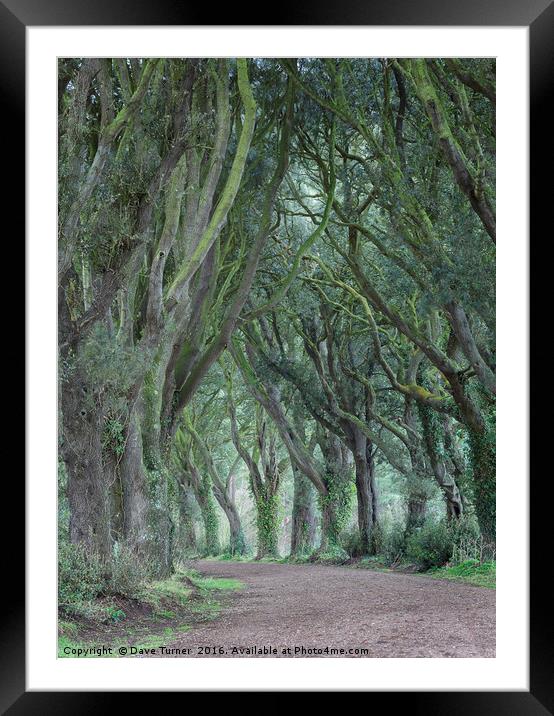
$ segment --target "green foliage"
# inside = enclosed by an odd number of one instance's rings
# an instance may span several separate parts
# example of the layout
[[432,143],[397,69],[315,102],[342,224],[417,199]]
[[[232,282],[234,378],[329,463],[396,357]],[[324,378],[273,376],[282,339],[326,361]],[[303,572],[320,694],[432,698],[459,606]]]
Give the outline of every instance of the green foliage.
[[[147,564],[138,560],[136,556],[127,546],[116,543],[109,563],[100,559],[96,554],[87,550],[82,546],[73,544],[66,541],[60,541],[58,551],[58,604],[68,612],[73,612],[94,611],[92,604],[97,597],[118,595],[133,598],[140,593],[148,572]],[[113,620],[115,612],[109,611],[108,618]],[[124,618],[124,613],[114,620]]]
[[387,523],[382,522],[375,526],[374,531],[374,542],[376,555],[387,565],[391,565],[396,563],[401,560],[405,552],[406,544],[406,539],[405,530],[403,524],[399,522],[388,521]]
[[205,475],[201,481],[200,490],[202,496],[200,505],[205,535],[205,553],[208,555],[217,555],[219,552],[219,522],[214,499],[212,494],[210,477]]
[[64,542],[60,542],[58,549],[58,602],[60,606],[67,607],[92,600],[104,591],[107,583],[105,566],[97,556],[87,551],[84,547]]
[[63,460],[59,459],[58,462],[58,520],[57,524],[58,528],[58,537],[59,543],[67,542],[69,538],[69,526],[70,514],[67,496],[67,472]]
[[353,493],[352,490],[352,481],[349,476],[347,477],[328,472],[325,476],[325,480],[328,492],[325,496],[319,495],[320,508],[322,512],[326,512],[329,518],[326,537],[328,543],[327,550],[345,553],[341,542],[341,534],[349,520],[351,509]]
[[105,589],[108,594],[119,594],[125,596],[134,597],[140,590],[146,577],[150,571],[148,564],[144,561],[138,560],[136,554],[123,543],[116,543],[114,546],[112,559],[110,565],[110,572]]
[[418,529],[414,530],[407,540],[406,547],[406,556],[424,570],[434,567],[444,565],[451,559],[453,548],[453,535],[447,523],[444,520],[438,523],[428,522]]
[[475,499],[475,508],[482,534],[488,542],[493,543],[495,539],[496,507],[496,438],[494,426],[495,422],[495,414],[492,408],[486,414],[486,424],[484,432],[478,432],[474,430],[469,431],[469,440],[471,464],[473,473],[473,488]]
[[125,407],[124,397],[145,366],[147,356],[139,351],[130,349],[122,344],[110,329],[102,323],[96,323],[86,341],[81,345],[77,358],[80,368],[87,377],[90,383],[95,386],[95,393],[102,393],[104,400],[111,399],[107,406],[117,412],[121,412]]
[[126,615],[123,610],[115,606],[108,609],[108,617],[109,621],[114,623],[118,623],[126,619]]
[[343,532],[340,539],[341,546],[348,555],[348,556],[352,558],[360,556],[364,553],[364,549],[358,527],[356,525],[349,529],[344,531]]
[[435,568],[429,571],[432,576],[437,578],[463,582],[475,585],[494,589],[496,586],[496,562],[481,562],[474,559],[470,559],[454,566]]
[[[134,594],[146,576],[167,576],[180,535],[179,491],[163,443],[183,398],[205,431],[218,432],[210,447],[227,467],[230,459],[221,434],[227,432],[221,374],[202,372],[222,346],[234,346],[240,368],[252,402],[262,404],[265,381],[279,388],[285,415],[289,395],[302,402],[299,437],[308,446],[313,419],[351,447],[347,422],[354,420],[371,435],[376,457],[380,521],[370,538],[385,564],[407,556],[422,567],[485,558],[495,535],[495,432],[493,399],[479,388],[479,376],[453,326],[449,303],[463,307],[473,339],[492,373],[494,362],[494,248],[474,207],[484,197],[494,214],[494,59],[403,60],[304,58],[295,63],[269,59],[218,61],[213,59],[93,60],[74,59],[61,61],[59,169],[60,250],[68,250],[70,268],[61,287],[70,316],[68,334],[61,337],[60,376],[62,390],[78,371],[95,387],[83,397],[103,418],[100,439],[107,484],[119,479],[124,450],[129,404],[138,398],[137,422],[146,479],[145,540],[140,556],[116,544],[110,565],[67,545],[69,518],[65,465],[59,469],[60,592],[67,604],[88,601],[100,594]],[[355,527],[346,533],[356,487],[334,462],[321,469],[316,457],[314,472],[324,482],[322,554],[337,560],[367,552]],[[445,510],[427,458],[437,456],[455,476],[464,498],[464,514],[477,515],[483,540],[467,522],[420,521]],[[277,556],[281,508],[290,511],[290,488],[277,496],[268,491],[255,499],[259,555]],[[219,516],[210,475],[202,475],[195,496],[200,506],[189,520],[203,518],[205,554],[219,554]],[[249,313],[278,302],[277,310],[219,333],[241,292],[245,264],[256,272],[246,305]],[[455,461],[444,428],[444,409],[456,427],[455,446],[463,444],[471,471]],[[413,509],[407,531],[399,520],[382,521],[383,506],[404,513],[409,500],[426,504],[426,511]],[[238,408],[241,436],[252,449],[252,408],[241,400]],[[465,168],[471,191],[461,188],[451,161],[454,151]],[[242,530],[227,548],[230,558],[247,549]],[[413,427],[402,419],[407,392],[415,405]],[[294,152],[275,151],[290,126]],[[270,177],[281,160],[288,172],[282,186]],[[275,203],[263,201],[267,186],[275,188]],[[190,377],[204,376],[193,398]],[[466,86],[463,75],[477,79],[477,91]],[[232,488],[241,499],[246,492],[237,481]],[[259,268],[246,263],[259,250]],[[105,489],[103,516],[112,509]],[[291,123],[282,97],[290,97]],[[253,243],[268,228],[266,243]],[[414,443],[423,455],[416,466]],[[240,512],[249,516],[251,501]]]
[[258,557],[264,556],[273,557],[278,556],[278,525],[279,503],[278,495],[270,495],[256,501],[256,518],[258,541]]
[[187,574],[189,579],[197,588],[210,591],[211,590],[219,591],[232,590],[238,590],[243,588],[245,584],[234,578],[227,578],[205,577],[192,570],[187,570]]
[[125,427],[119,418],[110,417],[104,422],[102,444],[104,450],[113,452],[117,457],[121,457],[123,455],[125,447],[125,437],[124,433]]
[[405,551],[406,557],[414,562],[423,569],[442,566],[447,563],[462,562],[475,555],[483,556],[482,541],[479,535],[479,529],[474,519],[466,517],[461,519],[448,521],[444,519],[438,522],[428,520],[422,527],[415,531],[407,538]]

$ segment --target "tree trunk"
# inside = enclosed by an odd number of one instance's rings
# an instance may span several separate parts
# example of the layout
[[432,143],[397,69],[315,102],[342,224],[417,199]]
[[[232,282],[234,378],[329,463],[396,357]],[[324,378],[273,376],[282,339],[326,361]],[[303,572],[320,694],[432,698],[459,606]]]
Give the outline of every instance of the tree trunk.
[[265,557],[279,557],[278,546],[278,500],[277,495],[268,493],[264,489],[260,496],[256,501],[257,525],[257,550],[256,559],[261,559]]
[[246,552],[246,545],[243,531],[239,515],[234,504],[230,502],[229,503],[231,509],[225,511],[225,513],[229,522],[230,532],[230,539],[229,550],[231,555],[244,555]]
[[293,466],[294,486],[293,506],[292,511],[291,544],[290,552],[291,556],[295,557],[310,554],[313,550],[315,543],[316,522],[314,504],[314,491],[311,483],[308,479],[297,467]]
[[187,490],[181,482],[180,484],[179,507],[180,520],[179,521],[179,546],[184,554],[196,555],[198,550],[197,540],[194,519],[191,490],[190,483]]
[[496,538],[496,461],[494,435],[494,430],[487,429],[480,433],[469,431],[470,452],[473,477],[475,509],[481,533],[484,541],[492,545]]
[[465,458],[457,444],[452,422],[449,417],[445,417],[443,421],[444,431],[444,447],[450,459],[452,467],[452,488],[445,489],[445,497],[447,504],[447,516],[459,518],[463,515],[466,504],[465,497],[458,486],[462,483],[466,470]]
[[169,500],[169,484],[170,476],[166,462],[167,450],[162,444],[162,436],[161,423],[163,383],[164,372],[163,367],[164,363],[160,361],[146,376],[142,392],[143,415],[141,422],[143,453],[143,462],[146,473],[150,503],[150,532],[152,539],[152,551],[157,573],[161,577],[169,575],[172,570],[172,542],[174,526],[171,518]]
[[69,534],[72,543],[82,545],[107,560],[111,557],[111,505],[109,485],[103,469],[102,444],[103,414],[94,390],[81,373],[78,367],[74,367],[72,375],[63,382],[61,393],[63,436],[61,451],[66,467],[68,482],[67,494],[70,512]]
[[229,523],[230,532],[229,551],[230,555],[244,555],[246,551],[246,545],[240,517],[234,503],[229,495],[213,483],[213,489],[214,495],[224,512]]
[[374,537],[374,528],[377,523],[377,496],[371,443],[359,430],[355,430],[354,445],[354,457],[356,486],[358,509],[358,524],[360,540],[360,554],[373,554],[375,550]]
[[[462,498],[454,476],[448,474],[443,456],[448,447],[452,453],[454,449],[453,438],[449,432],[449,419],[440,419],[438,415],[426,406],[419,405],[419,413],[423,429],[424,442],[435,479],[441,490],[445,500],[447,519],[460,518],[463,512]],[[458,456],[451,455],[453,466],[458,460]]]
[[410,535],[414,530],[422,526],[425,520],[427,496],[416,489],[409,492],[407,506],[407,519],[405,532],[406,536]]
[[461,517],[463,513],[463,505],[462,498],[454,477],[448,474],[443,460],[435,462],[432,466],[435,477],[444,497],[446,507],[447,519],[457,519]]
[[318,550],[318,554],[328,553],[347,556],[340,542],[341,534],[350,514],[351,498],[351,473],[346,458],[346,449],[336,435],[327,432],[318,439],[325,461],[325,471],[324,480],[328,492],[324,495],[320,495],[321,517],[321,541]]
[[120,478],[120,456],[116,454],[113,450],[104,446],[104,468],[105,478],[108,484],[110,503],[110,514],[111,536],[113,542],[121,542],[123,539],[123,520],[124,516],[123,503],[122,484]]
[[340,529],[338,529],[339,522],[339,510],[336,502],[326,498],[321,498],[321,537],[319,546],[317,552],[318,556],[328,553],[340,552],[344,551],[340,544]]
[[190,480],[201,514],[204,527],[205,537],[205,554],[214,556],[220,553],[219,544],[219,523],[212,496],[211,483],[208,476],[201,477],[197,468],[193,463],[189,461],[187,467],[187,475]]
[[123,501],[123,533],[126,543],[139,560],[147,562],[154,556],[151,543],[150,524],[150,501],[148,483],[143,461],[143,448],[138,411],[136,405],[132,410],[129,421],[126,444],[120,467]]

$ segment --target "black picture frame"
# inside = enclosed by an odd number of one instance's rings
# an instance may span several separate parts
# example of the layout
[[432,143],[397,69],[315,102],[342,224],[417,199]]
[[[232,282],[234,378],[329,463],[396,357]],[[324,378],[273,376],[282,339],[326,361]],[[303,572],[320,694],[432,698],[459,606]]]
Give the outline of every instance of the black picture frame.
[[[549,0],[467,0],[463,3],[452,0],[373,0],[364,4],[359,0],[343,0],[337,3],[321,1],[285,6],[280,4],[278,16],[237,21],[237,5],[231,4],[217,8],[218,25],[335,25],[528,26],[530,38],[530,106],[531,230],[537,240],[539,221],[548,227],[552,225],[549,208],[552,202],[552,141],[551,118],[547,107],[554,70],[554,4]],[[24,168],[21,149],[25,146],[25,32],[27,26],[105,25],[212,25],[214,9],[205,5],[169,0],[97,0],[93,3],[88,0],[0,0],[0,88],[4,106],[0,119],[3,125],[4,150],[13,152],[3,173],[10,177],[3,195],[12,215],[24,216]],[[531,489],[531,550],[530,692],[395,692],[386,694],[388,707],[406,708],[411,713],[464,715],[539,714],[554,713],[553,678],[554,670],[550,612],[551,590],[548,583],[550,560],[548,527],[552,501],[551,478],[544,472],[538,476],[540,487]],[[2,639],[0,653],[0,709],[13,715],[58,713],[85,714],[122,702],[122,692],[25,692],[24,555],[12,546],[23,541],[11,539],[4,551],[5,596],[9,604],[1,611]],[[10,471],[10,488],[14,494],[5,497],[5,505],[23,504],[23,479],[17,481]],[[533,427],[531,446],[541,444],[546,435],[544,424]],[[532,294],[532,327],[540,322],[538,298]],[[543,389],[538,380],[531,386],[530,395],[543,396]],[[538,351],[531,363],[531,370],[548,357]],[[372,708],[375,698],[382,694],[372,693]],[[544,236],[548,244],[549,230]]]

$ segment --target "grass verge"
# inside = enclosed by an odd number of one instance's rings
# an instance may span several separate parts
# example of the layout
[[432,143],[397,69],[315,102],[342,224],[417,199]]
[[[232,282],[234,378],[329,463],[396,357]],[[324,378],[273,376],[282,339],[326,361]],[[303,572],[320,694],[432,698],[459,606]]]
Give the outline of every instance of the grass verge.
[[430,569],[427,573],[430,577],[466,583],[486,588],[495,589],[496,585],[496,562],[487,562],[481,563],[476,560],[468,560],[458,565]]
[[[245,585],[236,579],[219,579],[211,577],[203,577],[194,570],[189,569],[178,571],[169,578],[145,585],[133,596],[112,595],[74,606],[70,614],[62,610],[58,624],[58,658],[79,658],[116,657],[126,655],[119,652],[120,647],[129,648],[128,654],[148,655],[152,649],[167,645],[179,638],[180,633],[190,630],[195,624],[214,619],[219,615],[223,606],[221,597],[225,592],[239,590]],[[106,647],[112,650],[106,654]]]

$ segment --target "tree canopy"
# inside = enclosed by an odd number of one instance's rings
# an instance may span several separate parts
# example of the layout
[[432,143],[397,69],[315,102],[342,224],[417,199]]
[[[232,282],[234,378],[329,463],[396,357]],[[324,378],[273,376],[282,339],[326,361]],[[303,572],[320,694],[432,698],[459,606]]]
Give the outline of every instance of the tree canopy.
[[391,561],[411,549],[434,523],[495,549],[495,67],[492,59],[212,59],[71,58],[59,60],[59,239],[60,523],[64,539],[112,563],[114,550],[125,547],[149,575],[166,576],[183,554],[252,554],[259,559],[287,554],[317,558],[387,554]]

